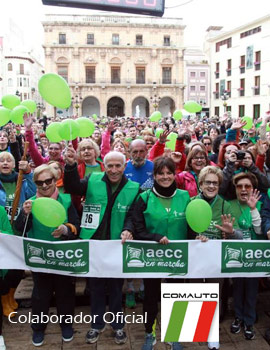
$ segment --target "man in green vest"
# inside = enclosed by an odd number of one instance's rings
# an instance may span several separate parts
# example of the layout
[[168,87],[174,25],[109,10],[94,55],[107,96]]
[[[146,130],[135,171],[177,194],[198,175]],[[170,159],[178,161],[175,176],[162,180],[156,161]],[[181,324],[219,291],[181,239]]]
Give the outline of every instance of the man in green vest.
[[[66,163],[64,175],[64,185],[65,189],[68,193],[85,196],[85,202],[81,222],[81,230],[80,237],[83,239],[94,239],[99,240],[122,239],[122,243],[127,239],[132,239],[132,227],[128,227],[133,223],[127,218],[131,217],[131,207],[139,192],[139,184],[129,180],[125,177],[124,173],[126,161],[125,157],[122,153],[114,151],[107,154],[104,159],[105,173],[93,173],[82,179],[80,179],[77,168],[75,151],[69,146],[66,153]],[[86,336],[86,342],[91,344],[97,342],[99,335],[105,328],[105,323],[102,317],[106,311],[106,292],[109,292],[109,311],[115,315],[119,312],[122,312],[122,295],[123,279],[111,278],[91,278],[90,289],[92,319],[93,321],[90,329]],[[128,340],[125,331],[123,330],[124,322],[112,322],[111,325],[115,333],[114,339],[117,344],[123,344]],[[122,231],[125,225],[126,230]]]

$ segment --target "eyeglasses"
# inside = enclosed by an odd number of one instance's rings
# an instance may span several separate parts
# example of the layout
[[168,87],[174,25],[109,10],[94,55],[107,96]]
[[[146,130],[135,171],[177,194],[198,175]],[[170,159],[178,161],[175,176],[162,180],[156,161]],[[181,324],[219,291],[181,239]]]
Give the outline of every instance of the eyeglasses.
[[202,156],[203,157],[193,157],[192,160],[205,160],[206,158]]
[[240,185],[242,184],[237,184],[236,187],[238,189],[243,189],[247,190],[252,188],[252,185],[246,184]]
[[51,151],[55,150],[56,151],[60,151],[60,148],[56,147],[49,147],[50,152]]
[[35,183],[38,187],[42,187],[45,182],[46,185],[50,185],[52,182],[54,178],[50,178],[48,179],[43,180],[45,181],[40,180],[36,180]]
[[205,146],[211,145],[211,143],[204,143]]
[[204,181],[204,184],[207,186],[211,186],[212,185],[214,187],[218,187],[219,185],[220,184],[216,181],[210,181],[206,180],[208,181]]

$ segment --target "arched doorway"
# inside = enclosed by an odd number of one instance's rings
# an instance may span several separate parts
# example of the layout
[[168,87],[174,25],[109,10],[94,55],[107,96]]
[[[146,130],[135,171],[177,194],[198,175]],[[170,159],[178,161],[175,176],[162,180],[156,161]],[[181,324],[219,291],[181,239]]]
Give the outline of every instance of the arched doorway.
[[82,103],[82,116],[91,116],[94,114],[96,114],[98,116],[100,116],[100,104],[97,98],[93,97],[94,96],[89,96],[84,99]]
[[164,97],[160,100],[159,105],[159,110],[164,117],[172,116],[174,111],[175,111],[175,103],[173,99],[169,97]]
[[147,99],[141,96],[139,96],[133,100],[132,107],[132,116],[134,116],[138,118],[148,118],[149,116],[149,103]]
[[113,98],[109,99],[107,106],[107,116],[113,117],[120,116],[120,117],[124,116],[124,101],[119,97],[111,97]]

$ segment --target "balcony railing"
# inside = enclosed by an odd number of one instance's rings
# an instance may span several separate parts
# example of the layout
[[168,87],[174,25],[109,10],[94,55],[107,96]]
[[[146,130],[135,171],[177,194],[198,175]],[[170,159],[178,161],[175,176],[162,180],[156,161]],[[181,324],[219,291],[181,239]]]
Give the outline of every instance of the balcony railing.
[[254,66],[256,71],[261,69],[261,62],[257,61],[255,63],[254,61]]
[[245,66],[239,66],[240,71],[240,75],[241,74],[245,73]]
[[227,76],[231,76],[231,68],[228,68],[227,70],[226,68]]
[[215,72],[215,76],[217,80],[219,77],[219,72]]
[[[91,82],[90,79],[86,79],[80,83],[85,84],[119,84],[119,83],[124,85],[125,84],[129,85],[144,84],[145,84],[153,86],[163,85],[161,84],[183,86],[183,82],[178,80],[179,79],[162,79],[162,78],[154,80],[152,79],[127,79],[122,78],[118,79],[113,79],[113,80],[106,78],[102,79],[95,79],[95,82]],[[69,83],[73,84],[75,81],[70,80]]]

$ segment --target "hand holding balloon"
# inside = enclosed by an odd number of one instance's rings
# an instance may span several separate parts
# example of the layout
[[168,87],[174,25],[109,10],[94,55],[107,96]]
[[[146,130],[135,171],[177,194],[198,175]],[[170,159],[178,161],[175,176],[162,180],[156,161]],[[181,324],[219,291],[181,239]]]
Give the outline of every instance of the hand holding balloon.
[[68,147],[67,147],[64,155],[64,159],[66,163],[67,164],[71,166],[76,163],[76,152],[72,145],[68,145]]
[[32,116],[27,114],[26,112],[23,117],[24,121],[24,123],[26,130],[31,130],[31,128],[33,124],[33,120]]
[[24,202],[23,205],[23,210],[26,215],[30,214],[32,210],[32,200],[28,200]]
[[67,226],[66,226],[62,224],[58,227],[58,228],[54,230],[51,234],[54,238],[60,238],[63,234],[63,236],[67,236],[68,232],[68,230]]

